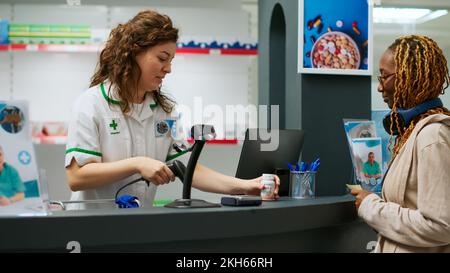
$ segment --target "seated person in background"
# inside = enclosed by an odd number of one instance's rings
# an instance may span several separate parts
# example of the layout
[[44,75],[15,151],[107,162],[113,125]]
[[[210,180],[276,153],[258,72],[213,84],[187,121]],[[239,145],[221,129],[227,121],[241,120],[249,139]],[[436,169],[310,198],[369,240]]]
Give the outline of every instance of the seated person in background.
[[4,153],[2,148],[0,145],[0,206],[6,206],[10,204],[24,199],[25,197],[25,187],[16,169],[12,166],[4,162]]
[[381,177],[382,175],[381,169],[379,163],[375,161],[375,156],[373,152],[369,152],[368,156],[368,160],[364,163],[363,168],[363,172],[365,177],[370,179],[372,178],[377,179]]

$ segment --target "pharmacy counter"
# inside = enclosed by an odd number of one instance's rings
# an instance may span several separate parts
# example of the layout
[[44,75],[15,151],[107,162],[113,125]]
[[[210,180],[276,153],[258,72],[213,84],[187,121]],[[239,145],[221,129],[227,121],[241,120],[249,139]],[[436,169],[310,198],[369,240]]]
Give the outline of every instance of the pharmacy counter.
[[301,200],[282,198],[278,201],[266,202],[257,207],[228,207],[201,209],[171,209],[162,207],[131,209],[60,211],[44,216],[8,216],[0,217],[0,251],[45,251],[68,252],[72,245],[80,245],[81,252],[111,251],[126,252],[302,252],[368,252],[366,247],[370,241],[376,240],[376,233],[357,218],[352,195]]

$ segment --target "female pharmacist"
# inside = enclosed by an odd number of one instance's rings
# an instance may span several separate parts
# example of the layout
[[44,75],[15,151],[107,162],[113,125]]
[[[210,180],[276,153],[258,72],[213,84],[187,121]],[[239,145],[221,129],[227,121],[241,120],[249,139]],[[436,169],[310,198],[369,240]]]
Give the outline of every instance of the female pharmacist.
[[[178,36],[178,29],[173,26],[170,17],[146,9],[124,24],[120,24],[113,29],[105,46],[100,55],[97,69],[91,80],[90,88],[80,96],[74,105],[73,116],[69,124],[68,139],[65,161],[66,170],[73,200],[111,199],[119,188],[131,180],[141,177],[151,182],[149,187],[146,183],[136,183],[127,188],[128,193],[137,197],[144,206],[151,206],[158,186],[174,181],[174,175],[164,162],[175,158],[178,154],[173,154],[173,143],[181,136],[174,136],[178,131],[179,125],[174,102],[162,93],[160,88],[164,78],[171,70],[171,62],[175,55]],[[243,180],[221,174],[198,164],[193,177],[193,187],[205,191],[217,193],[258,195],[263,187],[261,183],[261,177],[249,180]],[[280,180],[276,176],[277,186]]]

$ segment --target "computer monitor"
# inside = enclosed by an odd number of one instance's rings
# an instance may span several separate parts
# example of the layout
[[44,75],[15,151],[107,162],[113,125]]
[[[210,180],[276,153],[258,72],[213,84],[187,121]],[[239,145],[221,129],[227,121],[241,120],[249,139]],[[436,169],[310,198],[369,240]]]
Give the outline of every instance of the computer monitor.
[[[280,183],[279,196],[287,196],[289,193],[289,170],[287,163],[293,163],[298,162],[301,154],[304,141],[304,130],[298,130],[289,129],[285,130],[279,130],[279,134],[278,149],[271,151],[261,151],[261,144],[267,143],[271,140],[265,141],[261,140],[259,134],[257,134],[258,129],[247,129],[237,170],[236,175],[237,178],[246,179],[250,179],[261,176],[264,173],[270,173],[277,174],[280,178]],[[248,135],[257,136],[257,140],[250,140]]]

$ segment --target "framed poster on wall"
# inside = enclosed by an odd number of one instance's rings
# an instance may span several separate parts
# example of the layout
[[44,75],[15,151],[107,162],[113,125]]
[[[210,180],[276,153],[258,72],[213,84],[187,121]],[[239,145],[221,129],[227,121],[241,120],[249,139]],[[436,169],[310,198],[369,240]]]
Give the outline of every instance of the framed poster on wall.
[[344,1],[326,0],[299,0],[299,48],[298,73],[327,74],[364,75],[372,75],[372,58],[373,54],[372,31],[372,19],[373,5],[371,0],[348,0]]
[[28,117],[28,103],[25,101],[0,101],[0,194],[0,198],[11,198],[17,193],[24,193],[26,197],[39,197],[37,180],[38,178],[37,165],[35,160],[34,149],[31,138],[30,123]]

